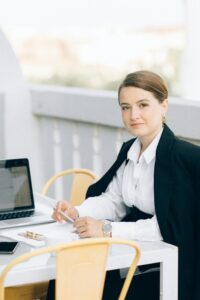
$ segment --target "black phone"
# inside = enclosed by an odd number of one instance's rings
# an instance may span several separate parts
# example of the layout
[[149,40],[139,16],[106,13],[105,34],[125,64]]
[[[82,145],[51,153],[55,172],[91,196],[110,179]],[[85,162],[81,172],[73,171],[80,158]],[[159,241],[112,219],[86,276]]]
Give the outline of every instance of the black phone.
[[15,252],[17,245],[18,247],[18,242],[12,241],[8,241],[10,242],[0,242],[0,254],[11,254]]

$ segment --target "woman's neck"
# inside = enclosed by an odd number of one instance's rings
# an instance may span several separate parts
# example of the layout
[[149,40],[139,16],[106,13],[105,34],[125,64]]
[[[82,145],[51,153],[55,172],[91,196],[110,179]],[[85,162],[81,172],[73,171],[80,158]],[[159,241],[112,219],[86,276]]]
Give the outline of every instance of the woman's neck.
[[155,132],[151,135],[144,137],[140,137],[142,138],[138,137],[139,141],[140,139],[141,147],[139,156],[139,158],[142,154],[147,148],[158,134],[161,131],[162,127],[160,128]]

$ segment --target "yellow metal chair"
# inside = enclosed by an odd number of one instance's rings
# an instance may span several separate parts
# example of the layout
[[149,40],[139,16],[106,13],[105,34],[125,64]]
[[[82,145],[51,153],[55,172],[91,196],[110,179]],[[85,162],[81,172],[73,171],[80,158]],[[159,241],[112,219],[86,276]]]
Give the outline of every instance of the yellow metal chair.
[[109,252],[109,247],[114,244],[122,244],[134,248],[133,254],[133,259],[119,297],[119,300],[124,300],[128,290],[140,256],[140,249],[134,241],[111,238],[92,238],[72,242],[67,244],[63,244],[39,249],[25,254],[14,259],[8,264],[2,272],[0,278],[0,300],[4,300],[5,292],[4,283],[9,271],[15,266],[35,256],[56,251],[56,300],[64,300],[68,299],[73,300],[81,299],[82,300],[98,300],[102,299],[106,270],[107,259]]
[[60,172],[51,177],[44,186],[42,190],[42,195],[46,195],[49,189],[52,185],[58,178],[63,176],[72,174],[73,175],[73,179],[69,201],[74,205],[78,205],[82,203],[84,201],[86,192],[88,187],[97,179],[97,177],[94,173],[89,170],[85,169],[69,169]]
[[[72,174],[73,176],[73,180],[71,189],[70,194],[70,201],[73,205],[77,205],[81,204],[84,200],[87,189],[97,178],[95,174],[89,170],[85,169],[69,169],[58,173],[51,177],[44,186],[41,194],[46,195],[49,189],[59,177]],[[37,284],[25,285],[14,288],[6,288],[6,300],[10,300],[14,294],[16,300],[23,298],[25,300],[31,300],[39,298],[40,299],[46,299],[46,293],[48,282]]]

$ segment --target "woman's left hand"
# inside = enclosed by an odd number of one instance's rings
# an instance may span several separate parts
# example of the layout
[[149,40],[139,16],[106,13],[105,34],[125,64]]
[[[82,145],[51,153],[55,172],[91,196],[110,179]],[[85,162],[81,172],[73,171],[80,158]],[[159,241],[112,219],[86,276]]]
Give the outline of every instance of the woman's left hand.
[[74,226],[77,232],[81,238],[96,237],[103,237],[103,231],[102,229],[103,225],[103,221],[100,221],[95,219],[91,217],[79,217],[81,218],[77,218],[74,223]]

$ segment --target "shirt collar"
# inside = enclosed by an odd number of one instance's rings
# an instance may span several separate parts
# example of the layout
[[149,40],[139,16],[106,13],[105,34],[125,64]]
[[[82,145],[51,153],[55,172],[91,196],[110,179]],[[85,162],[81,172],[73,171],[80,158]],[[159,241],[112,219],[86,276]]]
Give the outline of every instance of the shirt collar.
[[[163,129],[163,127],[153,140],[142,154],[140,157],[139,162],[143,161],[143,160],[148,164],[155,158],[156,154],[157,145],[158,145]],[[135,141],[129,150],[127,154],[127,158],[131,160],[135,165],[137,162],[140,151],[141,144],[138,138],[137,137]]]

